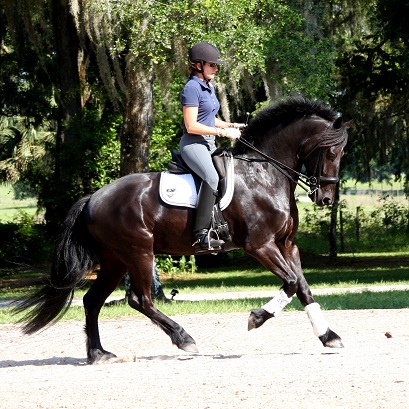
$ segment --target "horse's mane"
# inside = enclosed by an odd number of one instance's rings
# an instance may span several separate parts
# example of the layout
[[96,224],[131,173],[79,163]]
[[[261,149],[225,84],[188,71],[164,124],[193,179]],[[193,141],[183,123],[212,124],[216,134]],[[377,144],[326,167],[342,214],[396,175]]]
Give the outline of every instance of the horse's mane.
[[[296,121],[314,115],[318,116],[328,121],[332,122],[336,119],[337,113],[328,105],[316,100],[313,101],[303,97],[292,97],[270,105],[258,112],[245,129],[242,136],[247,141],[256,146],[258,141],[270,130],[276,130],[277,132]],[[235,154],[242,154],[247,152],[249,148],[238,142],[233,150]]]

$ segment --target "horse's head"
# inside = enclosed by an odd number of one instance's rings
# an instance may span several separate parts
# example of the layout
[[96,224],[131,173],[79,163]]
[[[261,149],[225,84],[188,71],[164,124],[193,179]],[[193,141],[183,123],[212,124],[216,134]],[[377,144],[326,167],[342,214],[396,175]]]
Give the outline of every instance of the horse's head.
[[[331,107],[318,101],[313,101],[300,97],[295,97],[269,106],[258,112],[244,132],[239,144],[233,150],[234,156],[247,155],[250,150],[255,152],[276,168],[292,182],[306,189],[304,185],[308,186],[310,199],[320,206],[333,204],[335,193],[335,186],[339,179],[340,162],[347,140],[347,130],[351,125],[352,121],[344,123],[342,117],[336,118],[337,114]],[[306,167],[307,175],[301,173],[302,165]]]
[[311,150],[305,152],[304,163],[310,183],[310,191],[308,194],[311,200],[319,206],[331,205],[334,201],[336,184],[339,180],[340,161],[344,153],[344,148],[348,140],[347,130],[351,125],[353,121],[343,122],[342,117],[339,117],[322,133],[315,137],[310,138],[308,145]]

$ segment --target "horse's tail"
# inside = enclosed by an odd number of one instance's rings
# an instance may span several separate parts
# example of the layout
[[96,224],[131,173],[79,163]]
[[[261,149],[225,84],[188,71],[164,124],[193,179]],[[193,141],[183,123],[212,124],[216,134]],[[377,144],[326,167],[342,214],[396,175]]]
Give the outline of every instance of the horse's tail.
[[63,228],[55,244],[52,267],[45,286],[31,294],[26,298],[22,298],[16,301],[13,313],[17,314],[29,309],[25,316],[18,321],[25,323],[21,330],[26,334],[31,334],[40,330],[48,325],[56,322],[66,313],[72,301],[75,289],[83,280],[85,276],[98,262],[93,250],[92,239],[86,227],[83,215],[83,211],[89,200],[90,196],[86,196],[75,203],[69,211],[65,220]]

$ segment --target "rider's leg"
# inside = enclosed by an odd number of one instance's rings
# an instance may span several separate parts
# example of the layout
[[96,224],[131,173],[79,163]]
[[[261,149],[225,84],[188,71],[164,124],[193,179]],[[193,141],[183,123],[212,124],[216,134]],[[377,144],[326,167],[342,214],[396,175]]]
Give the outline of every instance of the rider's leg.
[[210,249],[217,247],[221,247],[225,242],[222,240],[217,240],[209,236],[209,229],[211,221],[212,210],[216,200],[217,190],[213,190],[211,186],[206,182],[202,181],[198,196],[196,208],[195,222],[194,226],[195,244],[198,244],[199,248],[203,250]]
[[216,198],[218,182],[219,178],[212,161],[211,155],[205,143],[195,143],[181,144],[181,153],[184,160],[190,168],[202,181],[198,196],[195,216],[194,231],[197,247],[204,250],[222,246],[225,241],[212,239],[208,234],[211,222],[211,217],[213,208]]

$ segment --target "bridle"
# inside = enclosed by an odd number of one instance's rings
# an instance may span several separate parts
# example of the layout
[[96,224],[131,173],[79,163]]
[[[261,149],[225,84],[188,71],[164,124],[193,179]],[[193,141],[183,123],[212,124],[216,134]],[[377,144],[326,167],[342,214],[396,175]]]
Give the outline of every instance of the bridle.
[[[318,149],[320,149],[315,167],[313,176],[309,176],[298,171],[286,165],[262,152],[252,144],[243,138],[240,138],[239,141],[249,148],[253,150],[263,157],[264,159],[297,185],[301,187],[309,195],[313,195],[320,187],[321,183],[326,183],[335,184],[339,182],[339,177],[327,177],[322,175],[323,161],[323,154],[325,149],[329,147],[335,147],[344,143],[347,137],[347,134],[343,128],[334,129],[331,123],[324,132],[322,138],[313,148],[309,153],[304,156],[303,161]],[[300,158],[300,153],[303,147],[308,140],[304,140],[300,147],[297,154],[297,158]],[[241,159],[250,160],[247,158],[241,157]]]

